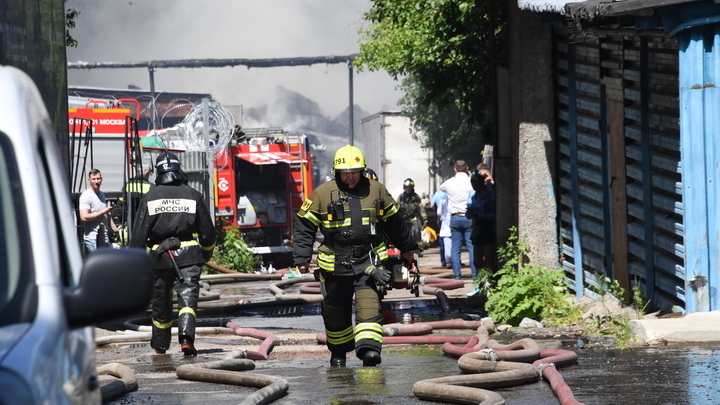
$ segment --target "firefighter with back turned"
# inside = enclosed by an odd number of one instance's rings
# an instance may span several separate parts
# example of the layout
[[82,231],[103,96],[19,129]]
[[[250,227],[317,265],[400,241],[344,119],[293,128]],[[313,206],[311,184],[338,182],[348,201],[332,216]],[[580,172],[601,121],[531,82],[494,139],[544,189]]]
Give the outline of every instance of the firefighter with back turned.
[[154,284],[152,304],[152,333],[151,346],[159,354],[164,354],[169,347],[171,341],[173,301],[171,291],[176,290],[178,298],[178,337],[182,352],[187,356],[194,356],[198,354],[194,346],[196,317],[200,287],[199,280],[203,265],[211,258],[216,240],[216,232],[212,217],[199,193],[182,182],[182,174],[177,156],[170,152],[161,152],[156,161],[156,187],[149,191],[140,202],[131,235],[130,247],[149,248],[149,253],[154,263]]

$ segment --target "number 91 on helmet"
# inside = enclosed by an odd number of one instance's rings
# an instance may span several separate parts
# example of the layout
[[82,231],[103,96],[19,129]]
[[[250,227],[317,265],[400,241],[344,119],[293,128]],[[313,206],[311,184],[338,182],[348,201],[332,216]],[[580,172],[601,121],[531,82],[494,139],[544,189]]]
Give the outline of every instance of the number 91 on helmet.
[[364,155],[360,149],[351,145],[346,145],[337,150],[333,162],[333,167],[334,171],[347,172],[364,171],[366,166]]

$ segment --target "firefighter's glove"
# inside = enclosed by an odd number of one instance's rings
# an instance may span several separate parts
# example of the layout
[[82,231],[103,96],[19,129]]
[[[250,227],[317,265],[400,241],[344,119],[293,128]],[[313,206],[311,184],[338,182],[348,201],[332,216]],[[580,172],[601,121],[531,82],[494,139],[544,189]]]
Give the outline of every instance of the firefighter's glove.
[[371,265],[366,268],[364,272],[366,274],[373,277],[380,286],[386,286],[391,276],[389,271],[376,267]]
[[171,237],[166,239],[159,244],[156,250],[159,257],[160,256],[169,250],[175,250],[181,248],[181,241],[176,237]]
[[118,227],[116,234],[116,235],[118,242],[119,245],[123,246],[127,246],[129,242],[129,240],[128,229],[126,225],[122,225]]

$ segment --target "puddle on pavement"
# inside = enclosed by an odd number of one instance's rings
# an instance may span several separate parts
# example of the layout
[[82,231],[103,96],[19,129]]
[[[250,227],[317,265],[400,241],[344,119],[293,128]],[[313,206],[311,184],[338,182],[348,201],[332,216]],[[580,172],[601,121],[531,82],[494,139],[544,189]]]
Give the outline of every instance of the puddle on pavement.
[[[560,348],[575,351],[578,355],[577,364],[558,369],[576,399],[585,404],[620,404],[647,405],[680,404],[712,404],[720,402],[720,345],[671,346],[622,349],[584,349],[581,341],[537,340],[543,349]],[[309,403],[342,405],[391,404],[433,404],[412,395],[412,385],[420,380],[461,374],[456,359],[442,354],[437,346],[418,345],[409,347],[385,348],[381,366],[373,368],[362,367],[362,362],[350,353],[347,368],[338,369],[328,367],[329,352],[327,358],[258,362],[254,373],[280,376],[290,381],[290,394],[275,401],[277,405]],[[240,326],[265,330],[276,328],[320,331],[324,330],[319,304],[281,305],[270,303],[243,309],[225,316]],[[405,301],[383,301],[384,322],[416,323],[446,319],[438,300],[409,300]],[[494,389],[509,404],[556,405],[558,400],[545,380],[526,385]],[[184,360],[179,352],[163,356],[138,356],[142,359],[152,358],[152,362],[133,364],[136,373],[162,373],[174,378],[173,371],[180,364],[198,362],[203,358]],[[452,311],[482,317],[482,306],[472,299],[450,300]],[[235,395],[227,394],[226,398],[219,393],[211,399],[217,405],[237,403]],[[151,349],[132,344],[128,347],[146,353]],[[158,403],[192,403],[169,399],[163,402],[158,395]],[[244,342],[229,343],[219,339],[218,344],[246,346]],[[142,403],[129,401],[122,404]]]
[[[715,346],[686,348],[679,348],[583,349],[583,341],[537,340],[543,348],[560,348],[578,352],[578,364],[558,369],[578,400],[588,404],[611,403],[631,403],[635,405],[686,404],[712,404],[720,396],[720,347]],[[348,368],[336,369],[325,366],[320,369],[323,390],[299,395],[307,400],[338,405],[357,405],[381,403],[392,397],[396,403],[424,403],[408,393],[412,384],[421,379],[458,374],[457,360],[441,355],[436,351],[419,346],[401,351],[386,350],[384,354],[382,366],[373,369],[360,367],[360,359],[348,358]],[[236,319],[244,326],[262,329],[275,327],[324,330],[319,305],[310,304],[290,307],[258,308],[243,311]],[[415,301],[384,301],[383,306],[385,322],[417,323],[446,319],[438,302],[434,300]],[[528,385],[494,390],[503,396],[507,403],[532,405],[557,404],[557,399],[546,382],[541,381]],[[481,316],[476,305],[463,305],[453,302],[453,311]],[[385,377],[390,374],[394,377],[389,380]],[[317,375],[313,383],[318,384]]]
[[[708,345],[649,347],[622,349],[584,349],[579,341],[537,340],[543,349],[562,348],[575,351],[578,355],[577,364],[558,369],[576,399],[584,404],[631,404],[635,405],[706,404],[720,403],[720,345]],[[282,377],[290,383],[289,394],[273,403],[279,405],[309,403],[343,405],[391,404],[433,404],[412,395],[412,385],[420,380],[461,374],[456,359],[442,354],[437,346],[418,345],[409,347],[385,348],[382,365],[374,368],[362,367],[362,362],[350,353],[347,367],[339,369],[328,367],[329,352],[327,358],[259,361],[253,373]],[[280,328],[322,331],[323,327],[319,304],[249,307],[230,316],[238,325],[265,330]],[[174,395],[178,387],[194,387],[188,384],[175,386],[161,379],[176,380],[173,371],[179,364],[201,362],[203,358],[184,360],[179,352],[163,356],[146,356],[149,346],[135,349],[145,353],[137,359],[153,358],[151,363],[132,364],[137,374],[155,373],[155,377],[143,380],[142,384],[158,384],[141,392],[127,395],[116,403],[124,405],[146,403],[151,396],[156,404],[196,403],[185,397],[169,397],[160,390],[172,388]],[[442,309],[436,301],[423,302],[417,301],[382,302],[386,317],[400,321],[421,322],[443,319]],[[527,385],[494,389],[509,404],[532,405],[559,404],[547,381],[539,381]],[[204,396],[211,395],[214,405],[237,404],[237,395],[234,388],[227,393],[202,391]],[[477,313],[477,307],[453,304],[456,312]],[[126,397],[138,398],[135,403]],[[158,391],[156,396],[147,394]]]
[[[579,363],[558,370],[577,400],[588,405],[597,404],[667,405],[682,404],[717,404],[720,397],[720,346],[709,347],[644,348],[603,350],[599,349],[577,350]],[[277,405],[303,403],[326,403],[338,405],[385,404],[426,404],[441,403],[422,401],[412,394],[412,385],[420,380],[461,374],[457,365],[457,360],[426,348],[422,350],[394,351],[384,349],[382,365],[374,368],[361,367],[361,360],[349,356],[347,368],[331,368],[326,365],[327,359],[316,361],[298,360],[266,369],[260,367],[256,372],[263,374],[281,375],[291,383],[292,398],[278,400]],[[507,404],[536,405],[558,405],[558,400],[547,381],[539,381],[525,385],[490,389],[502,396]]]
[[[227,315],[233,322],[244,327],[260,329],[276,328],[291,329],[297,329],[323,331],[324,327],[319,303],[293,306],[271,306],[265,307],[259,306],[242,310],[239,314]],[[428,322],[449,319],[443,312],[442,308],[437,300],[415,300],[411,301],[386,301],[382,303],[384,323],[411,323]],[[463,301],[466,303],[470,300],[457,300],[453,305],[453,311],[470,316],[474,319],[480,320],[483,315],[474,304],[462,305]]]

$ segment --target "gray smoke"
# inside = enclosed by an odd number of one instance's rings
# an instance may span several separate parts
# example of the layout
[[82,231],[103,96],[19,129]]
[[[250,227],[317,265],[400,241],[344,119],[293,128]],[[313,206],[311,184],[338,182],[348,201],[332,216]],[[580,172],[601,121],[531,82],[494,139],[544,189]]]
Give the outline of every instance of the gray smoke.
[[[243,127],[252,128],[280,127],[293,134],[304,134],[309,136],[312,150],[316,158],[316,184],[320,183],[331,170],[331,162],[335,151],[350,142],[349,121],[347,108],[336,117],[331,119],[323,114],[318,104],[298,93],[278,86],[274,98],[266,105],[245,110],[242,117]],[[356,105],[354,112],[354,135],[353,144],[361,148],[363,144],[361,134],[361,118],[369,114]]]
[[[257,1],[217,0],[202,2],[186,0],[121,1],[69,0],[65,8],[74,8],[81,13],[71,34],[79,43],[79,48],[68,48],[68,61],[73,62],[169,60],[203,58],[278,58],[355,54],[359,51],[357,30],[363,25],[362,15],[372,7],[370,0],[269,0]],[[243,106],[245,111],[266,109],[268,120],[279,126],[287,127],[282,121],[297,121],[299,117],[283,117],[271,107],[283,89],[300,94],[318,105],[313,117],[320,116],[336,117],[348,110],[348,66],[341,64],[275,68],[243,68],[159,69],[154,72],[155,91],[210,93],[224,106]],[[354,76],[354,102],[362,109],[371,113],[397,109],[397,101],[400,95],[394,80],[383,72],[356,72]],[[111,69],[77,70],[73,69],[68,72],[69,85],[124,89],[133,86],[149,90],[150,75],[147,69]]]
[[[248,58],[281,58],[356,54],[359,50],[357,30],[363,25],[362,15],[372,7],[370,0],[269,0],[257,1],[217,0],[202,2],[186,0],[120,1],[68,0],[65,7],[77,9],[81,13],[71,34],[79,43],[79,48],[68,48],[68,62],[116,62],[191,59]],[[209,93],[224,106],[241,113],[238,121],[245,128],[280,127],[293,133],[304,133],[311,136],[318,170],[322,174],[329,172],[334,151],[349,142],[348,110],[349,104],[349,70],[346,64],[272,68],[245,68],[159,69],[154,72],[154,91]],[[398,110],[397,101],[401,94],[396,88],[397,83],[384,72],[355,72],[353,76],[354,92],[354,144],[362,148],[361,119],[369,115],[382,111]],[[82,70],[70,69],[68,73],[69,85],[119,89],[136,88],[150,91],[150,74],[147,69],[104,69]]]

